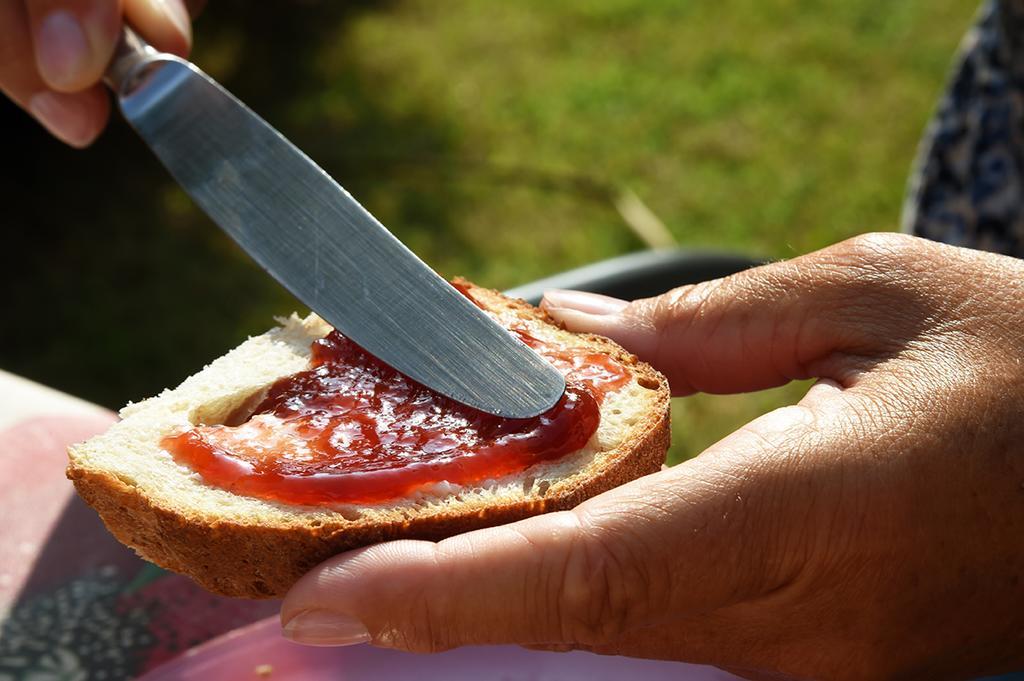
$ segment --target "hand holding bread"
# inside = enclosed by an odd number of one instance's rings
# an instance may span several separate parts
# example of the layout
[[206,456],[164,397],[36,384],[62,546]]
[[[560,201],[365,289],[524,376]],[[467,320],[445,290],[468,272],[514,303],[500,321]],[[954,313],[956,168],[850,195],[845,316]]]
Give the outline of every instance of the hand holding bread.
[[470,644],[507,643],[709,663],[755,678],[917,678],[978,676],[1024,666],[1019,636],[1024,629],[1024,418],[1024,264],[1010,258],[949,247],[897,235],[867,235],[809,255],[633,303],[557,292],[546,299],[547,312],[572,330],[607,335],[666,374],[676,394],[756,390],[798,379],[820,379],[799,404],[764,415],[684,464],[640,478],[565,510],[434,541],[384,542],[337,556],[311,571],[288,594],[281,612],[286,636],[308,643],[339,644],[366,641],[407,650],[432,651]]

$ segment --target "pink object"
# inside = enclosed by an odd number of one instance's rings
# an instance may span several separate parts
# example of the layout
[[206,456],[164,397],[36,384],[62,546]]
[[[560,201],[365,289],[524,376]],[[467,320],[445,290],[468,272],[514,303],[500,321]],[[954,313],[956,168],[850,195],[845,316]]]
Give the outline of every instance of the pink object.
[[132,678],[209,639],[276,612],[276,602],[229,599],[207,593],[182,576],[169,574],[139,559],[106,530],[96,513],[84,504],[65,475],[67,446],[102,432],[117,420],[113,413],[0,370],[0,679],[56,678]]
[[[88,547],[88,554],[83,561],[81,547],[69,542],[49,544],[49,538],[60,532],[65,536],[79,537],[99,525],[93,513],[65,513],[70,504],[77,503],[73,487],[63,474],[67,461],[66,447],[103,431],[115,421],[114,414],[96,409],[92,412],[39,414],[0,428],[0,585],[0,607],[9,606],[32,578],[33,585],[45,589],[63,580],[70,565],[90,562],[94,556],[108,551],[118,559],[131,557],[106,532],[96,533]],[[52,558],[39,560],[47,550]]]
[[468,647],[431,655],[417,655],[363,645],[341,648],[317,648],[299,645],[281,638],[278,617],[272,617],[223,635],[142,676],[138,681],[197,681],[211,679],[231,679],[237,681],[405,681],[409,679],[420,681],[617,681],[623,679],[641,679],[645,681],[731,681],[737,677],[712,667],[611,656],[601,656],[583,652],[558,653],[531,651],[515,646]]

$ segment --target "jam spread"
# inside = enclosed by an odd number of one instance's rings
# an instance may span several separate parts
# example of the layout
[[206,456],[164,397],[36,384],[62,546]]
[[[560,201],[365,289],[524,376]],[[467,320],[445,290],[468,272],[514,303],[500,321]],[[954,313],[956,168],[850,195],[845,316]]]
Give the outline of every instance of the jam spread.
[[532,419],[506,419],[483,413],[444,397],[397,372],[336,331],[313,343],[310,368],[275,382],[247,421],[236,426],[201,426],[164,440],[161,445],[208,482],[237,494],[299,505],[320,505],[379,502],[402,497],[432,483],[468,484],[522,471],[535,463],[552,460],[583,448],[598,427],[602,396],[623,386],[630,376],[623,366],[606,355],[552,345],[514,328],[513,332],[567,376],[567,390],[550,411]]

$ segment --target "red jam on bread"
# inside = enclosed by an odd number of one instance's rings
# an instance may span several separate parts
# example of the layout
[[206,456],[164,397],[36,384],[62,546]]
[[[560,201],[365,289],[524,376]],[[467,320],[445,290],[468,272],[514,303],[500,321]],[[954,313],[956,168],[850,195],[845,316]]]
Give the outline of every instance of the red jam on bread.
[[313,343],[310,369],[276,381],[247,421],[237,426],[199,426],[161,442],[177,461],[195,470],[208,483],[238,494],[296,505],[325,505],[380,502],[405,497],[422,487],[441,482],[464,485],[519,472],[539,462],[551,461],[583,448],[598,428],[603,395],[620,388],[630,379],[626,368],[606,355],[552,345],[519,330],[513,332],[567,376],[567,391],[551,410],[533,419],[504,419],[463,406],[420,385],[391,368],[336,331]]

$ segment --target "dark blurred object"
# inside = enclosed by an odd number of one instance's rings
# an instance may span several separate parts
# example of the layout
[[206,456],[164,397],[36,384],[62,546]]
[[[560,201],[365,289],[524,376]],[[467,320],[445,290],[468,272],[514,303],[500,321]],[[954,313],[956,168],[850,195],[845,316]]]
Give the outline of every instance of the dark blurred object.
[[515,288],[505,292],[512,296],[522,298],[533,304],[538,304],[544,292],[553,289],[576,289],[629,300],[654,296],[676,287],[722,277],[762,264],[748,257],[730,254],[691,252],[671,249],[637,252],[585,266]]
[[117,406],[175,383],[230,344],[247,312],[247,301],[276,295],[261,273],[238,255],[173,188],[147,151],[120,122],[115,122],[92,149],[76,152],[53,139],[17,108],[5,100],[0,105],[0,123],[5,131],[4,180],[0,185],[5,244],[0,251],[0,278],[5,295],[3,329],[0,333],[0,367],[107,406]]

